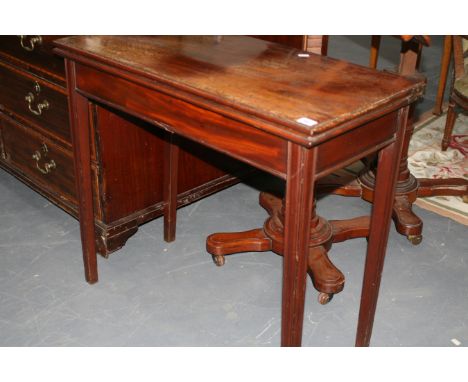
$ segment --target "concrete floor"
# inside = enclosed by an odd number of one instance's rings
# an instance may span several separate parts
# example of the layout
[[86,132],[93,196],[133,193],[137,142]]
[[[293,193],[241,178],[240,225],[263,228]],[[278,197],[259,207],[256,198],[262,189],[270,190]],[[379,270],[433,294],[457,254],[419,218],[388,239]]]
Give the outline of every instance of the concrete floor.
[[[0,346],[279,346],[280,340],[281,275],[282,258],[270,252],[240,254],[227,257],[225,267],[216,268],[205,248],[205,237],[212,232],[243,230],[261,226],[267,214],[258,204],[258,189],[278,182],[271,177],[262,175],[248,183],[240,184],[179,210],[176,242],[167,245],[162,239],[162,219],[157,219],[141,227],[124,248],[107,259],[99,258],[100,282],[91,287],[84,280],[78,222],[4,171],[0,171]],[[467,227],[416,207],[415,211],[424,219],[424,241],[418,246],[413,246],[392,227],[371,346],[468,346],[468,242]],[[331,258],[346,276],[346,287],[327,306],[318,305],[316,291],[308,279],[303,339],[303,346],[353,346],[356,328],[366,242],[363,238],[332,246]],[[318,213],[331,219],[369,214],[370,206],[359,199],[328,196],[318,202]],[[329,48],[332,56],[338,39],[343,52],[354,44],[358,54],[361,37],[337,38]]]

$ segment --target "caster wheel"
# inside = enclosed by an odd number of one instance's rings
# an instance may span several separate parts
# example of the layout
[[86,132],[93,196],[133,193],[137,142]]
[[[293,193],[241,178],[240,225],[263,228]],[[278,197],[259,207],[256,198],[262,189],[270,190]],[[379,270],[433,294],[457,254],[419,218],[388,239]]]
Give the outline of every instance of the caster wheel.
[[331,301],[332,297],[333,299],[333,295],[332,293],[328,293],[320,292],[318,298],[318,302],[322,305],[324,305]]
[[417,245],[421,243],[422,241],[422,235],[410,235],[406,238],[414,245]]
[[225,260],[224,256],[213,256],[213,260],[216,265],[219,266],[223,266],[225,264]]

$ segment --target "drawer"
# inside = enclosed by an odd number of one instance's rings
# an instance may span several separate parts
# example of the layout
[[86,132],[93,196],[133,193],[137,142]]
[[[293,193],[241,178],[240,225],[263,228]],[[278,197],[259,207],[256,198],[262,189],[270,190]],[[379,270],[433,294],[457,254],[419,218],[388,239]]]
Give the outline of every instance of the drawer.
[[64,36],[0,36],[0,58],[3,59],[34,73],[64,85],[65,83],[65,75],[64,62],[62,58],[54,54],[51,50],[54,48],[53,41]]
[[0,129],[3,145],[1,156],[3,161],[9,166],[23,174],[42,189],[51,194],[55,195],[57,199],[65,200],[76,204],[77,200],[75,187],[73,157],[71,152],[57,145],[38,133],[0,114]]
[[67,97],[65,88],[60,87],[30,74],[0,62],[0,109],[10,114],[14,114],[29,121],[43,129],[49,134],[52,134],[62,140],[71,144],[71,134],[69,126]]

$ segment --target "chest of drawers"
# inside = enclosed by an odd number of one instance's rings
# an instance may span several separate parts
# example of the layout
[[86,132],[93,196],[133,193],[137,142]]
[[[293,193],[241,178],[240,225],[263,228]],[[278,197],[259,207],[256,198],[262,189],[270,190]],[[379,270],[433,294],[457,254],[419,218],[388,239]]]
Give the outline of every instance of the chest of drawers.
[[[0,36],[0,167],[9,172],[67,212],[77,217],[77,199],[73,165],[73,153],[68,114],[68,103],[63,60],[52,52],[53,42],[58,36]],[[164,204],[163,171],[165,134],[147,128],[146,122],[136,120],[124,114],[110,113],[104,105],[92,105],[93,134],[91,139],[96,241],[99,252],[105,256],[123,246],[128,238],[137,231],[139,225],[163,214]],[[178,206],[183,206],[234,183],[238,180],[234,175],[248,170],[246,166],[225,157],[218,153],[202,150],[194,143],[182,140],[179,145]]]

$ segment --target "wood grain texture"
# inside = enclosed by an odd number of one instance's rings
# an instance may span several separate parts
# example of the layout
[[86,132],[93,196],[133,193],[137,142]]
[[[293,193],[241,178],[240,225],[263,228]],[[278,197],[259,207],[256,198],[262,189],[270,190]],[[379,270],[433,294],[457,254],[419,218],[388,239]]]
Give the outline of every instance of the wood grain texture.
[[403,143],[409,107],[399,110],[397,125],[397,134],[396,141],[384,148],[379,153],[375,194],[371,218],[361,297],[358,325],[356,337],[356,346],[369,346],[373,325],[387,245],[395,194],[395,188],[398,175],[400,158],[402,154]]
[[[66,203],[77,203],[74,177],[73,166],[73,158],[70,151],[63,148],[32,130],[7,117],[0,114],[0,122],[2,125],[2,136],[4,159],[8,164],[32,179],[48,192],[54,194]],[[52,160],[56,166],[46,174],[43,173],[46,164],[51,163]],[[40,158],[37,160],[32,157],[39,151]],[[44,144],[48,151],[44,152]]]
[[166,137],[164,148],[164,173],[163,182],[164,193],[163,191],[164,199],[164,240],[167,242],[171,242],[175,240],[176,230],[176,219],[178,186],[179,152],[179,146],[177,142],[177,137],[173,134],[168,133]]
[[[298,57],[299,51],[282,45],[242,36],[166,36],[155,38],[119,36],[83,36],[61,39],[56,42],[60,49],[79,54],[81,60],[89,58],[116,68],[124,67],[127,71],[170,86],[193,95],[202,95],[206,98],[264,120],[279,123],[308,136],[322,132],[402,97],[414,93],[418,82],[389,73],[378,73],[370,69],[350,63],[312,54],[307,58]],[[316,126],[307,126],[297,122],[302,116],[318,122]],[[347,72],[347,81],[342,81],[342,72]],[[354,97],[347,96],[352,88]]]
[[[81,93],[91,95],[94,99],[125,111],[148,121],[152,121],[163,128],[189,139],[256,166],[276,175],[285,177],[286,145],[284,140],[258,129],[253,129],[248,125],[230,118],[196,106],[189,102],[183,101],[158,91],[150,90],[145,86],[139,85],[116,76],[98,72],[90,67],[77,64],[78,77],[77,87]],[[243,145],[238,143],[244,141]]]
[[73,62],[65,60],[66,71],[67,75],[67,87],[69,90],[69,100],[72,112],[70,116],[70,123],[72,127],[72,133],[74,156],[74,162],[77,194],[79,199],[79,213],[80,229],[83,252],[83,257],[85,276],[86,281],[91,284],[96,283],[98,278],[95,236],[94,211],[93,200],[93,190],[91,178],[91,159],[90,138],[91,132],[90,126],[89,101],[85,98],[74,91],[76,87],[75,66]]
[[288,166],[285,202],[283,266],[282,321],[281,342],[282,346],[300,346],[302,339],[302,330],[305,298],[310,225],[314,200],[314,183],[317,149],[307,149],[289,142],[288,149]]
[[[65,72],[63,59],[53,53],[54,46],[53,41],[66,36],[53,35],[41,36],[41,44],[35,44],[32,51],[25,50],[21,45],[21,36],[0,36],[0,59],[20,68],[65,87]],[[26,47],[31,48],[31,39],[38,36],[24,36],[23,43]]]

